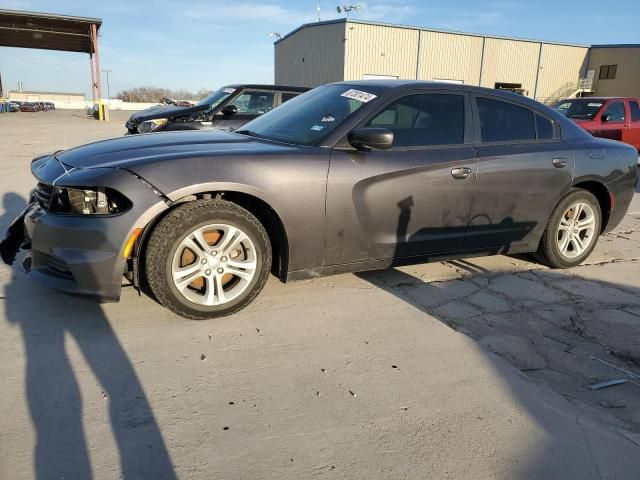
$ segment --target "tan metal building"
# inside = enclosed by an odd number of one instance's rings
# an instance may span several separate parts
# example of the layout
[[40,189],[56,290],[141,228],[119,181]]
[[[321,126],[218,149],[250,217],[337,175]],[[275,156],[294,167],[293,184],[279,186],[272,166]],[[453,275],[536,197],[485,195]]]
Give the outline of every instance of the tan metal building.
[[595,45],[591,47],[588,60],[588,69],[594,75],[594,89],[598,95],[607,96],[628,96],[640,98],[640,44],[631,44],[627,45]]
[[7,99],[17,101],[46,102],[85,102],[85,95],[81,93],[44,92],[32,91],[7,91]]
[[[392,78],[447,81],[487,87],[512,89],[547,103],[566,97],[594,93],[587,75],[593,76],[588,67],[590,47],[582,45],[445,31],[348,19],[338,19],[329,21],[305,24],[275,42],[275,83],[312,87],[329,82],[370,78]],[[591,57],[594,62],[598,54]]]

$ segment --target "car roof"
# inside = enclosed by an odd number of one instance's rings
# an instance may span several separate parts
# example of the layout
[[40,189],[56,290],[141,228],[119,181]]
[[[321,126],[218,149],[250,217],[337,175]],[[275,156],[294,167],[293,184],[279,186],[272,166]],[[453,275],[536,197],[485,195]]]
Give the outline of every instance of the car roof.
[[233,84],[227,85],[221,88],[244,88],[265,89],[279,91],[295,91],[304,92],[309,90],[312,88],[304,87],[292,86],[280,85],[258,84]]
[[[378,87],[384,87],[392,89],[411,88],[442,89],[444,88],[449,89],[453,88],[457,90],[486,93],[505,92],[512,94],[514,93],[509,91],[463,84],[455,82],[437,81],[409,80],[391,79],[371,79],[367,80],[356,80],[337,82],[336,83],[341,84]],[[518,97],[522,97],[522,95],[514,94]]]
[[385,88],[390,90],[395,89],[412,89],[414,88],[440,90],[444,89],[449,90],[456,90],[464,92],[501,96],[518,102],[527,104],[533,107],[539,108],[540,103],[524,95],[518,94],[507,90],[490,88],[461,84],[453,82],[391,79],[372,79],[370,80],[358,80],[338,82],[334,83],[366,88],[368,86],[372,87]]

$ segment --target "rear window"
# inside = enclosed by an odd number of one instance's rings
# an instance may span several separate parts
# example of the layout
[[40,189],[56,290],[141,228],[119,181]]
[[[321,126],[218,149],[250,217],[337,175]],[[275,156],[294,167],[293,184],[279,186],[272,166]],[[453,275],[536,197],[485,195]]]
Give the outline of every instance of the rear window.
[[536,114],[535,117],[536,127],[537,139],[542,140],[554,139],[554,130],[553,123],[548,119],[540,115]]
[[631,121],[634,122],[640,121],[640,106],[637,101],[630,101]]
[[478,105],[482,142],[500,142],[511,141],[536,140],[536,128],[534,118],[534,113],[529,109],[505,102],[481,97],[477,97],[477,103]]

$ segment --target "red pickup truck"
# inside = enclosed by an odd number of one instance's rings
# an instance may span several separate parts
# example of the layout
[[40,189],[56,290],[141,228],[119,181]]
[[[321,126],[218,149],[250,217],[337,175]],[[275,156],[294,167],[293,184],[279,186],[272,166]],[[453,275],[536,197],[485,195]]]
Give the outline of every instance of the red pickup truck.
[[624,142],[633,146],[640,151],[640,103],[637,98],[623,97],[610,98],[594,97],[561,100],[553,108],[575,122],[594,136],[612,139]]

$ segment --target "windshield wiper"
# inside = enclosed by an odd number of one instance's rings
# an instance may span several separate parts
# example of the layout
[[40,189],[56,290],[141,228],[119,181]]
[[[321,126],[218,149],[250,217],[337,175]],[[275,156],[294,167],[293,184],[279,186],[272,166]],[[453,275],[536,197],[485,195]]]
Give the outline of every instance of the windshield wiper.
[[264,137],[250,130],[244,129],[242,130],[235,130],[234,133],[236,133],[246,135],[251,137],[260,138],[264,138]]

